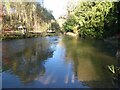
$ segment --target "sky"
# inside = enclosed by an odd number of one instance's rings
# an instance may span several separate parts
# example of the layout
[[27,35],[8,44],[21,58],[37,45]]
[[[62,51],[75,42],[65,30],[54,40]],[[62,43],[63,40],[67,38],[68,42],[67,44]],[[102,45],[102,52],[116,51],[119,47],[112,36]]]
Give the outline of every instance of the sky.
[[54,12],[52,13],[56,19],[58,19],[61,15],[65,15],[66,11],[66,8],[68,0],[44,0],[44,7],[48,9],[48,10],[52,10]]

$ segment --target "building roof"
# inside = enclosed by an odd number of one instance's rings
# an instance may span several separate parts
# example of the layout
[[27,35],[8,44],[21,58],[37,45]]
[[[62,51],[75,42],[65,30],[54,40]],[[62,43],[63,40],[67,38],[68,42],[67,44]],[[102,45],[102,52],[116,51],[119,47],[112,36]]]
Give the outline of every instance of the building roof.
[[17,28],[23,28],[23,26],[21,25]]

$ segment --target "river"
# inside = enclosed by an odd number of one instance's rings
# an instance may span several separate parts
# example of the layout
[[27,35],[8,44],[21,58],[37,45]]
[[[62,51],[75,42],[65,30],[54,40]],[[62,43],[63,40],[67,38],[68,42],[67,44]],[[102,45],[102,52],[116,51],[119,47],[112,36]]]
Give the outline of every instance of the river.
[[34,38],[27,39],[11,40],[2,42],[2,87],[5,88],[97,88],[113,88],[114,86],[112,82],[111,75],[111,74],[107,68],[107,65],[116,64],[117,64],[115,56],[116,50],[113,46],[101,40],[88,40],[80,39],[64,36],[50,36],[46,37]]

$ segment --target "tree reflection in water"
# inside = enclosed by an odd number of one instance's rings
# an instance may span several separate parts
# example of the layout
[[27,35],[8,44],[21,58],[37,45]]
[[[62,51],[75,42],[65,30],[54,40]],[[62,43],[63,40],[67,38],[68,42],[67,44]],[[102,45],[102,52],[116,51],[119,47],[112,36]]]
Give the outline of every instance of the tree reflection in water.
[[115,57],[113,57],[110,50],[115,53],[115,50],[110,49],[106,49],[108,48],[106,47],[110,45],[105,45],[105,43],[101,41],[89,40],[80,40],[75,38],[69,37],[63,39],[64,46],[65,44],[66,52],[66,61],[69,62],[72,60],[73,64],[73,69],[75,78],[76,78],[81,82],[82,82],[88,86],[96,88],[94,87],[113,87],[110,76],[110,74],[107,70],[107,65],[116,64],[117,64],[117,59],[115,62]]
[[[40,38],[36,39],[30,39],[13,41],[12,43],[10,42],[3,42],[3,54],[2,58],[3,62],[2,61],[3,65],[3,71],[7,71],[8,70],[12,75],[12,73],[18,76],[19,76],[20,80],[25,84],[32,82],[36,78],[38,77],[36,76],[41,76],[45,74],[45,69],[44,64],[45,60],[46,60],[51,57],[52,57],[54,51],[51,47],[52,43],[50,43],[51,41],[46,38]],[[56,45],[55,43],[54,45]]]
[[[32,39],[18,40],[3,42],[3,76],[4,74],[3,81],[3,87],[41,87],[78,87],[82,88],[80,87],[86,88],[84,87],[96,88],[94,87],[100,88],[104,87],[105,88],[109,87],[109,88],[113,87],[112,81],[111,80],[110,73],[107,68],[107,65],[116,64],[117,60],[116,61],[114,57],[116,53],[115,49],[108,44],[102,41],[88,40],[81,40],[70,37],[65,37],[64,37],[59,38],[51,37],[38,38]],[[12,82],[17,84],[11,84],[10,80],[16,80]],[[28,85],[23,85],[23,84],[27,84]]]

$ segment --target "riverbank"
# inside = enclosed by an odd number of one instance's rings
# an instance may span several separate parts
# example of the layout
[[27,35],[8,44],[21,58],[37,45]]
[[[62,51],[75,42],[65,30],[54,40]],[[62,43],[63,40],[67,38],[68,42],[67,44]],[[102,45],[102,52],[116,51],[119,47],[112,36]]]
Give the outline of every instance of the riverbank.
[[108,65],[108,68],[109,70],[112,74],[112,79],[115,86],[115,87],[120,88],[120,86],[117,84],[120,83],[120,76],[119,78],[120,74],[120,44],[119,39],[120,41],[120,36],[112,36],[114,37],[110,37],[103,40],[106,42],[107,42],[117,48],[115,58],[116,56],[117,61],[117,65]]
[[1,34],[0,36],[0,40],[7,40],[20,39],[28,38],[39,37],[52,36],[58,36],[60,34],[56,33],[38,33],[40,34],[36,33],[28,33],[23,35],[11,34]]
[[115,46],[116,48],[117,46],[118,48],[119,44],[120,37],[112,37],[104,39],[104,41],[109,43]]
[[64,34],[66,35],[74,37],[77,37],[79,35],[72,32],[68,32],[66,33]]

